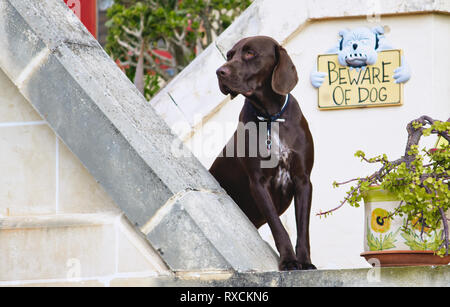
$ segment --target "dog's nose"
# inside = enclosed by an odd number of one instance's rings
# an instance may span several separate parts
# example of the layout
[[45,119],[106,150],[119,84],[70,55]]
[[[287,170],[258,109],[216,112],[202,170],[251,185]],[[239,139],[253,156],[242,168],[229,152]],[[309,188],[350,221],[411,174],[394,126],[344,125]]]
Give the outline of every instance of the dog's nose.
[[358,46],[355,42],[353,45],[352,45],[354,50],[356,50]]
[[226,77],[230,75],[230,69],[228,67],[224,66],[223,66],[218,69],[217,69],[216,73],[217,75],[222,77]]

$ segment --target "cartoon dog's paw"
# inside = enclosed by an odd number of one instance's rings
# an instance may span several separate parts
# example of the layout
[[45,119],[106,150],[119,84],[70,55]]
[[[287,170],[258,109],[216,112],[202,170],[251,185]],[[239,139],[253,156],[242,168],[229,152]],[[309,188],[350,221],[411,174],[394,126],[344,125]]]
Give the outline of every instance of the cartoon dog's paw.
[[403,83],[407,82],[410,78],[411,76],[411,72],[409,67],[405,61],[404,57],[402,57],[402,66],[399,67],[394,70],[394,74],[393,78],[395,79],[395,83]]
[[323,72],[313,71],[312,73],[311,71],[310,77],[311,83],[314,87],[318,88],[323,84],[324,80],[327,75],[327,74]]
[[407,82],[410,78],[411,75],[408,67],[402,66],[400,66],[394,70],[394,74],[393,78],[395,79],[394,83],[403,83]]

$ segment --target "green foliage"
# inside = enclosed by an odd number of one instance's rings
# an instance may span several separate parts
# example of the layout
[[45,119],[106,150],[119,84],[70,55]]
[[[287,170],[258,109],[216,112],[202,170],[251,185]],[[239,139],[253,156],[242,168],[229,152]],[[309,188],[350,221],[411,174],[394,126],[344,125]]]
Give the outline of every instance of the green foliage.
[[159,79],[158,75],[154,74],[155,75],[148,74],[145,78],[144,97],[148,100],[150,100],[152,96],[153,96],[159,91],[160,87]]
[[399,229],[395,232],[391,232],[385,235],[380,234],[380,238],[376,238],[371,232],[369,227],[370,223],[366,223],[367,227],[367,243],[369,247],[370,251],[377,251],[390,249],[395,247],[395,243],[396,241],[395,237],[396,237],[400,229]]
[[[363,196],[369,191],[371,186],[378,185],[383,189],[396,195],[400,202],[400,206],[390,213],[390,217],[399,216],[405,216],[409,225],[418,217],[426,222],[427,227],[436,232],[438,228],[442,227],[442,223],[448,224],[444,213],[450,209],[450,144],[443,145],[438,149],[419,149],[418,143],[421,136],[429,136],[433,134],[444,135],[448,138],[450,134],[450,121],[445,122],[432,120],[428,117],[424,116],[418,120],[411,122],[409,126],[409,135],[406,155],[395,161],[389,161],[388,157],[384,154],[371,158],[367,158],[365,153],[359,149],[354,155],[367,163],[381,163],[380,169],[372,175],[351,180],[344,183],[333,182],[334,188],[354,180],[355,186],[350,187],[346,197],[339,207],[319,214],[325,216],[340,207],[345,203],[355,207],[359,207]],[[448,253],[448,232],[439,234],[447,238],[443,244],[442,237],[433,239],[433,243],[428,242],[426,246],[432,248],[440,253]],[[408,231],[408,227],[403,227],[404,236],[408,237],[412,245],[415,238],[412,231]],[[379,246],[383,242],[374,238],[370,238],[373,246]],[[416,142],[410,143],[413,138]],[[445,250],[441,246],[445,246]]]
[[[414,231],[408,228],[404,228],[401,235],[405,240],[405,244],[412,250],[432,250],[439,251],[440,247],[443,242],[442,237],[443,235],[442,230],[438,231],[434,231],[429,235],[424,232],[423,238]],[[444,253],[441,250],[440,253]]]
[[[140,79],[144,80],[145,89],[140,89],[146,97],[154,95],[163,84],[171,79],[186,66],[205,48],[250,4],[252,0],[143,0],[139,1],[125,0],[115,0],[114,4],[107,12],[108,20],[106,24],[109,29],[107,39],[106,50],[120,65],[131,80]],[[140,56],[143,61],[142,69],[136,69]],[[158,51],[168,52],[173,58],[163,56]],[[143,77],[148,74],[155,75],[159,78],[153,77]]]

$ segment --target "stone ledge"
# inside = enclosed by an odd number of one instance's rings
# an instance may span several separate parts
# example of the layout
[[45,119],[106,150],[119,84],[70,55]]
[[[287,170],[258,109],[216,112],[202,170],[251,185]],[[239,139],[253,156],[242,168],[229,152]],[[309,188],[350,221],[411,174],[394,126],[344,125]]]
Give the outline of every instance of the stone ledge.
[[148,272],[155,276],[172,274],[169,269],[146,239],[144,235],[137,232],[120,211],[111,213],[79,214],[65,214],[34,216],[19,216],[0,218],[0,244],[2,248],[2,257],[0,257],[0,286],[6,285],[38,283],[40,279],[44,283],[56,281],[65,283],[71,268],[79,268],[80,280],[94,279],[94,275],[103,280],[109,276],[133,276]]
[[[233,272],[222,271],[210,272],[185,272],[174,275],[143,276],[139,275],[128,275],[105,277],[99,279],[93,278],[87,278],[80,281],[62,280],[47,280],[7,283],[0,284],[1,287],[10,285],[17,286],[83,286],[154,287],[390,287],[448,287],[450,283],[450,266],[424,266],[422,267],[410,267],[380,268],[378,273],[375,273],[377,269],[316,270],[312,271],[277,272]],[[379,279],[375,278],[379,272]]]
[[43,228],[66,227],[101,225],[113,224],[122,217],[123,213],[117,212],[119,213],[100,213],[78,214],[69,214],[47,215],[26,216],[22,216],[0,217],[0,230],[15,229]]
[[[277,267],[277,256],[273,251],[264,241],[260,242],[250,230],[254,227],[248,219],[239,223],[235,223],[240,219],[239,212],[233,209],[231,198],[227,194],[206,190],[190,190],[184,192],[168,201],[142,229],[151,243],[164,259],[170,268],[176,271],[192,271],[200,262],[203,271],[216,270],[232,270],[245,271],[255,265],[250,262],[257,258],[259,270],[267,271]],[[238,257],[234,255],[246,255],[246,257]],[[186,248],[177,248],[184,245]],[[213,250],[208,246],[214,246]]]
[[[136,285],[145,286],[168,286],[191,287],[346,287],[363,286],[380,287],[393,286],[410,287],[419,286],[448,287],[450,284],[450,266],[423,266],[421,267],[402,267],[363,269],[325,270],[281,272],[265,272],[259,273],[245,272],[239,272],[232,274],[228,272],[219,273],[199,274],[192,273],[188,274],[179,274],[175,277],[162,277],[144,280],[136,280]],[[135,282],[129,281],[120,283],[116,280],[116,285],[128,285],[132,286]]]

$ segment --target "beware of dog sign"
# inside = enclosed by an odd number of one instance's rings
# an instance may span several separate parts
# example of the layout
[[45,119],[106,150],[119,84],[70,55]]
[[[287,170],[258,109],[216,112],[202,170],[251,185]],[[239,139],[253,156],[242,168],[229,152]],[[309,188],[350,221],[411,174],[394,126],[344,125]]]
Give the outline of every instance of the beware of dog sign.
[[395,83],[394,74],[394,70],[401,66],[401,50],[391,49],[393,50],[379,51],[377,62],[373,65],[364,66],[357,68],[340,65],[337,54],[330,54],[318,55],[317,66],[317,72],[327,73],[323,83],[319,88],[318,97],[318,105],[319,109],[335,109],[364,107],[395,106],[402,105],[403,101],[403,83]]

